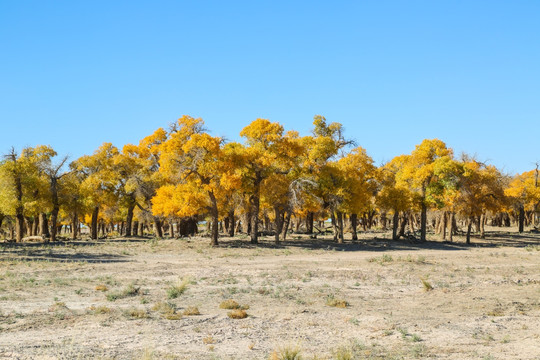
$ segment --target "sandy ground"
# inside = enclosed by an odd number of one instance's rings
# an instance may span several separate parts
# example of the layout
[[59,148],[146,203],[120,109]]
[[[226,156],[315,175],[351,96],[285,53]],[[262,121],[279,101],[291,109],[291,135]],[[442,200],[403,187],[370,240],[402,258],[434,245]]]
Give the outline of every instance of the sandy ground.
[[[463,239],[457,238],[455,243],[429,242],[421,244],[405,241],[380,240],[389,234],[379,232],[364,234],[361,242],[338,245],[328,239],[310,240],[297,235],[277,248],[266,238],[258,246],[251,246],[247,238],[222,239],[220,248],[209,248],[207,238],[161,240],[141,239],[15,245],[0,243],[0,359],[151,359],[268,359],[274,351],[275,359],[282,359],[286,350],[299,350],[303,359],[540,359],[540,235],[491,231],[486,240],[473,239],[474,245],[464,246]],[[219,304],[230,298],[248,308],[246,319],[232,319]],[[180,315],[189,307],[197,307],[201,315]]]

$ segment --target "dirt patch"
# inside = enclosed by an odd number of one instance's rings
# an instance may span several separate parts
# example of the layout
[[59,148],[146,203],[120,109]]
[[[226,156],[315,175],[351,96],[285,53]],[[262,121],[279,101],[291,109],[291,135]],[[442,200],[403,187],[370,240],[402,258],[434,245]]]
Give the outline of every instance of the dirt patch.
[[[301,236],[275,247],[269,237],[253,247],[246,238],[222,239],[220,248],[208,248],[208,239],[189,239],[155,240],[139,239],[47,244],[0,245],[0,358],[41,359],[62,358],[169,359],[258,359],[279,358],[287,351],[299,351],[304,359],[378,359],[399,358],[490,359],[540,359],[540,234],[529,234],[522,238],[513,233],[492,232],[485,241],[476,239],[476,246],[465,247],[458,238],[457,243],[392,241],[384,240],[386,233],[370,233],[357,243],[336,244],[329,239],[314,240]],[[219,304],[233,300],[239,305],[237,310],[221,308]]]

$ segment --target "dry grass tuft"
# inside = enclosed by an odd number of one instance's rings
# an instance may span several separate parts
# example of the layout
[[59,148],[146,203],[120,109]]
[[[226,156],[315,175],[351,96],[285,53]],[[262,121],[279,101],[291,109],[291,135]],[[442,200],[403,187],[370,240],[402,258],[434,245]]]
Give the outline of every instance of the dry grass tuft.
[[187,288],[191,281],[191,279],[187,277],[185,277],[180,281],[176,283],[178,284],[173,285],[167,289],[167,295],[169,299],[175,299],[184,293],[187,289]]
[[102,306],[94,307],[96,306],[92,306],[88,309],[94,314],[107,314],[111,312],[111,309],[106,306]]
[[423,278],[421,277],[420,279],[423,285],[425,291],[430,291],[434,289],[430,282],[425,278]]
[[224,309],[240,309],[241,307],[239,303],[231,299],[230,299],[223,301],[219,306],[219,308]]
[[168,320],[178,320],[182,318],[182,314],[177,312],[176,308],[173,304],[161,302],[157,302],[159,303],[154,304],[152,308],[153,311],[156,311],[160,313],[162,317]]
[[227,313],[228,317],[232,319],[244,319],[244,318],[248,317],[248,315],[246,311],[241,309],[237,309]]
[[134,319],[144,319],[149,317],[148,312],[147,314],[146,310],[142,309],[131,308],[124,311],[124,315],[129,318]]
[[271,354],[269,358],[269,360],[302,360],[301,351],[298,347],[287,347],[276,350],[274,350]]
[[183,311],[183,315],[188,316],[200,315],[200,312],[198,308],[196,307],[188,307]]
[[326,305],[328,306],[340,308],[346,308],[350,306],[350,304],[346,301],[342,299],[336,298],[332,295],[327,298]]

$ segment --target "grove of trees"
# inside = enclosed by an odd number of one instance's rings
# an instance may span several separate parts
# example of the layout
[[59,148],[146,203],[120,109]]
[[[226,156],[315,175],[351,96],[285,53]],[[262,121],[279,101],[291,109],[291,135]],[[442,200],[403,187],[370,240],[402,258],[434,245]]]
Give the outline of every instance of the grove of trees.
[[502,226],[517,226],[522,233],[525,226],[537,226],[540,207],[539,167],[512,177],[504,174],[495,167],[465,154],[457,157],[443,141],[435,139],[421,141],[410,154],[398,156],[378,167],[364,149],[345,136],[341,123],[328,123],[323,116],[315,116],[311,136],[301,136],[295,131],[286,131],[281,124],[264,119],[255,120],[240,132],[243,142],[229,142],[209,134],[202,119],[183,116],[167,130],[160,128],[136,144],[129,144],[120,149],[109,143],[104,143],[91,155],[83,156],[68,164],[66,157],[60,159],[52,147],[42,145],[23,149],[19,154],[14,148],[0,162],[0,228],[6,240],[20,242],[29,237],[41,237],[46,241],[55,241],[61,233],[74,239],[81,237],[81,230],[88,230],[91,239],[107,236],[190,236],[198,232],[202,222],[213,246],[218,245],[219,235],[234,236],[238,231],[247,234],[252,244],[258,243],[261,234],[272,235],[277,243],[286,239],[287,233],[293,230],[314,236],[323,232],[329,218],[335,242],[342,243],[347,233],[356,241],[359,227],[365,230],[373,228],[391,229],[393,240],[408,236],[424,241],[429,230],[449,242],[457,232],[464,232],[469,243],[473,229],[483,238],[485,225]]

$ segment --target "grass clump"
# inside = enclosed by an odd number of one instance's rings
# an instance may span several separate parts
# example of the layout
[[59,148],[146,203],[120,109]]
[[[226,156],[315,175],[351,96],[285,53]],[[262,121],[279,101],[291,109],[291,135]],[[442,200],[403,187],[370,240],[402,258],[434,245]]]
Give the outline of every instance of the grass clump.
[[125,316],[132,319],[144,319],[149,317],[148,313],[143,309],[130,308],[132,309],[125,310],[124,313]]
[[94,314],[107,314],[111,312],[111,310],[109,307],[105,306],[101,306],[95,307],[96,306],[92,306],[88,309]]
[[385,254],[380,257],[375,257],[368,259],[368,262],[375,262],[381,264],[390,263],[394,261],[393,257],[391,255]]
[[184,278],[176,284],[171,286],[166,290],[168,299],[175,299],[181,295],[186,291],[188,286],[191,281],[189,278]]
[[326,304],[328,306],[340,308],[346,308],[351,305],[345,300],[333,297],[335,296],[333,295],[331,295],[327,297]]
[[130,284],[122,290],[118,292],[112,292],[106,295],[107,300],[110,301],[115,301],[119,299],[135,296],[139,294],[140,292],[140,287],[135,287],[134,284]]
[[423,287],[426,292],[434,289],[430,282],[425,278],[423,278],[421,277],[420,279],[422,283]]
[[269,358],[269,360],[302,360],[301,352],[300,348],[296,346],[297,347],[287,347],[276,350],[274,350],[271,354]]
[[174,304],[167,303],[161,302],[157,302],[152,308],[152,310],[160,313],[162,317],[168,320],[178,320],[182,318],[182,314],[177,312],[177,310]]
[[241,309],[235,309],[237,310],[233,310],[227,313],[227,316],[232,319],[243,319],[247,317],[248,317],[248,315],[246,311]]
[[187,316],[191,316],[200,315],[200,312],[198,308],[196,307],[188,307],[183,311],[183,315]]
[[245,305],[241,305],[237,302],[235,300],[229,299],[224,301],[218,306],[222,309],[227,309],[231,310],[236,309],[246,310],[249,309],[249,306]]

